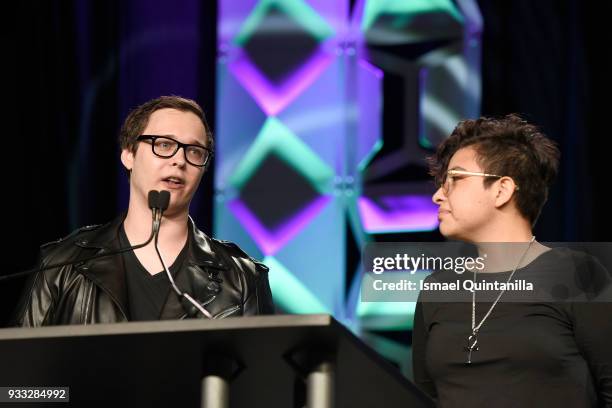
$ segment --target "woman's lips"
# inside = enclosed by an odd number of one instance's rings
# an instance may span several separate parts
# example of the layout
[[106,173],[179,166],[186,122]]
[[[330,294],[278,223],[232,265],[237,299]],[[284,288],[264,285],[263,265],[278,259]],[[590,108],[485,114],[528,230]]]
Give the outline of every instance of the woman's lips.
[[450,214],[450,211],[446,210],[439,210],[438,213],[438,219],[440,220],[444,215],[449,214]]

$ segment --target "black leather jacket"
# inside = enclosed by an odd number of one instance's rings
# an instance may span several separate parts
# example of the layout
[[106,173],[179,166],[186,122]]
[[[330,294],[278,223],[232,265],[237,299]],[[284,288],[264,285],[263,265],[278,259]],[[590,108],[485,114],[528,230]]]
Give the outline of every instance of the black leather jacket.
[[[125,214],[105,225],[85,227],[75,231],[65,238],[42,246],[41,266],[75,260],[71,265],[39,272],[30,279],[14,316],[13,324],[19,326],[108,323],[130,321],[124,265],[121,254],[83,262],[77,260],[119,248],[119,230]],[[267,267],[251,258],[233,243],[211,239],[199,230],[189,218],[190,231],[187,256],[174,280],[180,289],[187,292],[210,312],[214,318],[273,313],[272,297],[268,281]],[[190,311],[182,305],[177,295],[171,289],[162,310],[161,319],[182,319],[193,316],[204,318],[192,305]]]

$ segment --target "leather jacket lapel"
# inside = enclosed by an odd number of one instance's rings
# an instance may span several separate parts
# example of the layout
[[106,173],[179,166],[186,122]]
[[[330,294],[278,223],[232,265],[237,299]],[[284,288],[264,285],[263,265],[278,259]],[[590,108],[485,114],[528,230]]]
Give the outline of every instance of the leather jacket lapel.
[[[220,286],[217,291],[209,289],[207,284],[202,285],[201,281],[208,281],[207,271],[201,269],[198,265],[188,264],[184,264],[179,271],[174,281],[181,291],[189,293],[199,304],[205,308],[216,299],[218,291],[220,293]],[[183,319],[187,317],[197,317],[200,313],[185,299],[180,300],[178,295],[171,288],[161,313],[160,319]]]
[[[121,255],[114,255],[76,264],[76,269],[107,293],[110,298],[117,304],[127,320],[129,319],[128,306],[127,289],[124,264]],[[102,254],[106,252],[114,251],[120,248],[119,235],[119,229],[127,213],[124,213],[114,220],[74,243],[84,249],[96,250],[96,252],[86,255]]]
[[[175,277],[175,283],[181,291],[187,292],[205,308],[213,303],[221,292],[223,280],[219,276],[219,272],[229,268],[216,256],[210,245],[210,240],[200,231],[196,228],[193,220],[189,218],[188,254],[183,264]],[[191,317],[201,317],[201,313],[185,299],[181,301],[176,293],[171,288],[161,313],[160,319],[171,319]]]

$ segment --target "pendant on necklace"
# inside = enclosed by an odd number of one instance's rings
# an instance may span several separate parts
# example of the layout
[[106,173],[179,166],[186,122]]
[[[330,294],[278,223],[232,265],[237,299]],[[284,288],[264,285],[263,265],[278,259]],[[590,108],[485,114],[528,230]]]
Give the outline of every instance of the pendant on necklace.
[[478,341],[476,332],[474,333],[468,337],[467,342],[467,346],[465,347],[465,351],[467,351],[467,360],[465,364],[471,364],[472,360],[472,352],[474,351],[478,351],[479,349],[477,345]]

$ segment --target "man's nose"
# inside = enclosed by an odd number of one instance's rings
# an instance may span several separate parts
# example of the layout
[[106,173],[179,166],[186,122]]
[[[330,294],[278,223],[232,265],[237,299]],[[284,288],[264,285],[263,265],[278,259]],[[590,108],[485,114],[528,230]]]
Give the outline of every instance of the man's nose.
[[172,162],[173,165],[181,167],[185,167],[186,165],[185,152],[184,148],[180,148],[176,153],[171,159],[173,163]]

